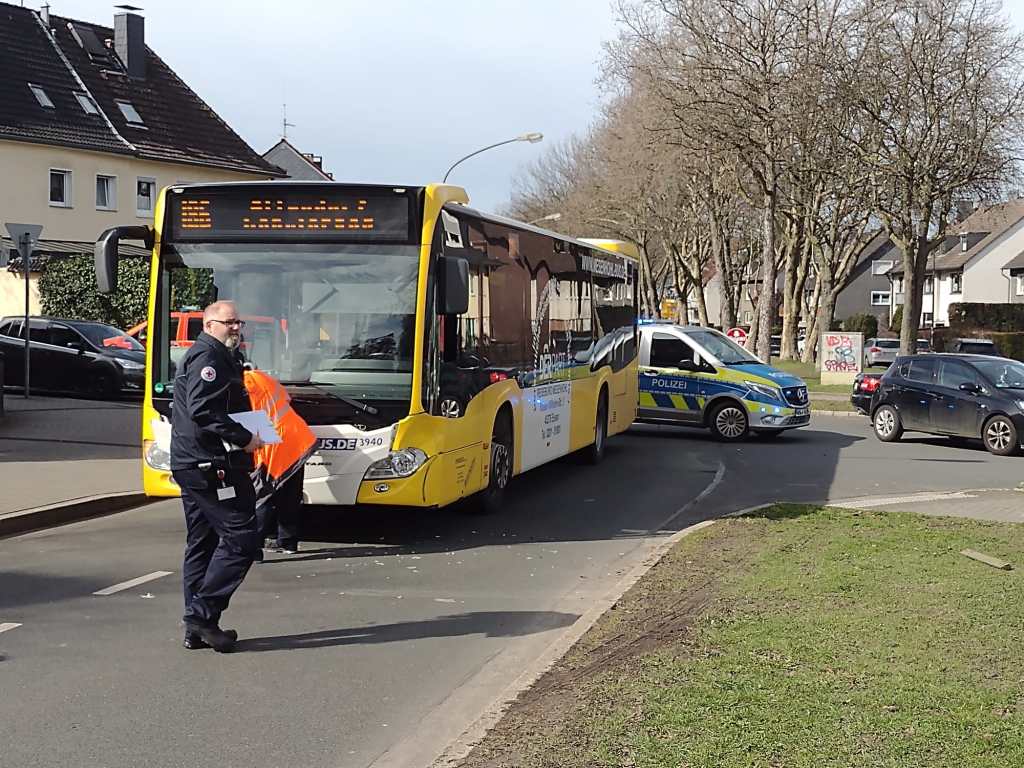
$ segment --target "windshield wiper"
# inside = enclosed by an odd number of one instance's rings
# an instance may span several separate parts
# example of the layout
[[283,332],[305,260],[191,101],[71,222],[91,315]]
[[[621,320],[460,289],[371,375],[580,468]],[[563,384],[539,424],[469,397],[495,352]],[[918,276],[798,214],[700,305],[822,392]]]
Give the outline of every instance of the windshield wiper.
[[375,407],[352,398],[346,397],[310,381],[281,382],[288,386],[304,386],[311,387],[352,407],[371,415],[378,415],[380,410]]

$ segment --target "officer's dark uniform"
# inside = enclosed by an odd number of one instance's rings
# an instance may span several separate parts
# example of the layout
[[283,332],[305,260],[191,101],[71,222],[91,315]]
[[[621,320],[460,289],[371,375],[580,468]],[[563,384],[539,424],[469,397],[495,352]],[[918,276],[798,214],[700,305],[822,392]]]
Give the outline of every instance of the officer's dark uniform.
[[212,336],[202,332],[177,366],[172,414],[171,471],[181,490],[187,528],[183,573],[186,626],[216,627],[235,590],[239,587],[254,560],[262,557],[262,543],[255,514],[255,497],[251,477],[254,461],[243,449],[250,441],[253,434],[229,418],[228,414],[250,410],[239,361],[227,347]]

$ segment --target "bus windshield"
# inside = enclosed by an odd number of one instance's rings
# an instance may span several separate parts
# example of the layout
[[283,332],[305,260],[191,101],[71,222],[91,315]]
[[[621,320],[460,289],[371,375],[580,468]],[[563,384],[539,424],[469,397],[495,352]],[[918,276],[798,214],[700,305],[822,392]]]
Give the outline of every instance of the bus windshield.
[[[169,318],[171,312],[201,307],[215,299],[233,299],[246,323],[242,331],[242,353],[246,360],[286,384],[306,384],[340,397],[361,401],[410,401],[419,249],[416,245],[293,244],[190,244],[165,245],[162,256],[166,288],[160,292],[163,305],[156,317]],[[173,379],[173,365],[188,349],[173,349],[165,338],[160,346],[168,362],[161,376],[164,391]]]

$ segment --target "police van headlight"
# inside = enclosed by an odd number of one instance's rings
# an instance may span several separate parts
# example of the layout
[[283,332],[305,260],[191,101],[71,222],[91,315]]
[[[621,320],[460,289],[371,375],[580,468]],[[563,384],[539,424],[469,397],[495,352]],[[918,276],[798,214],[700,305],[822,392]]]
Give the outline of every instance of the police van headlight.
[[413,475],[427,461],[427,454],[418,448],[406,448],[401,450],[391,452],[385,457],[372,463],[367,470],[363,480],[403,478]]
[[781,391],[779,388],[751,381],[744,381],[744,384],[752,391],[775,400],[784,402]]
[[156,441],[145,440],[144,443],[144,455],[147,465],[154,469],[165,471],[170,471],[170,456],[168,452],[160,448]]

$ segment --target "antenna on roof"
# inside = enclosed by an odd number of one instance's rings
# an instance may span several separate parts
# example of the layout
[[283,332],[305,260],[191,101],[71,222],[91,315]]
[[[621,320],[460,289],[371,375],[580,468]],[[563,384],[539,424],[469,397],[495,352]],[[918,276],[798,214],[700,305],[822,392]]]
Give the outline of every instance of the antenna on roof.
[[283,106],[282,135],[282,138],[287,139],[287,127],[295,127],[295,124],[288,122],[287,117],[287,106],[286,102]]

